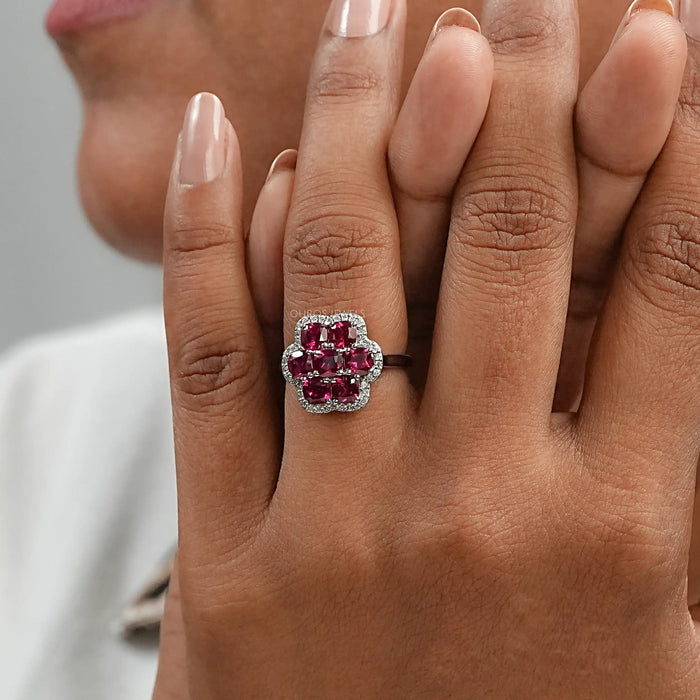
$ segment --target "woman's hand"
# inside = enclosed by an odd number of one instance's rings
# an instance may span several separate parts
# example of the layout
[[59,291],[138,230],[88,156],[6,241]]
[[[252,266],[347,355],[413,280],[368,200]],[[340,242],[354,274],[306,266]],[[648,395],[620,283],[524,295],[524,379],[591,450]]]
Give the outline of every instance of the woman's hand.
[[[631,5],[602,63],[581,91],[574,115],[579,182],[579,203],[570,304],[554,406],[555,410],[575,410],[580,399],[589,347],[595,324],[608,291],[622,230],[645,180],[668,135],[678,99],[686,53],[686,40],[664,13],[673,14],[672,0],[642,0]],[[416,361],[411,380],[418,390],[423,386],[432,342],[434,319],[452,205],[452,194],[484,116],[491,85],[492,59],[482,41],[463,28],[480,29],[471,14],[457,7],[444,13],[436,24],[395,125],[388,148],[388,165],[401,236],[402,263],[408,306],[410,349]],[[280,354],[283,298],[282,281],[282,244],[294,179],[295,151],[287,151],[273,165],[273,174],[261,193],[250,230],[248,256],[252,289],[275,365]]]
[[[309,416],[288,391],[283,452],[262,338],[245,275],[245,246],[240,223],[241,175],[236,135],[212,102],[182,137],[166,213],[165,292],[176,436],[180,521],[179,592],[187,644],[186,680],[192,697],[692,697],[700,683],[700,646],[685,603],[687,555],[700,417],[699,184],[687,181],[688,162],[698,163],[697,56],[671,139],[632,218],[593,350],[583,402],[577,416],[551,414],[570,283],[578,183],[572,120],[576,98],[576,14],[573,0],[497,0],[485,3],[484,29],[496,52],[496,88],[485,123],[456,188],[428,380],[419,402],[402,372],[386,373],[374,387],[369,405],[354,415]],[[384,155],[396,113],[397,57],[406,6],[397,0],[386,29],[366,38],[343,39],[324,32],[314,67],[285,240],[285,336],[289,343],[298,312],[306,309],[363,311],[372,337],[388,352],[403,352],[408,334],[396,216]],[[167,676],[161,672],[156,693],[165,698]],[[170,661],[166,633],[161,668]]]

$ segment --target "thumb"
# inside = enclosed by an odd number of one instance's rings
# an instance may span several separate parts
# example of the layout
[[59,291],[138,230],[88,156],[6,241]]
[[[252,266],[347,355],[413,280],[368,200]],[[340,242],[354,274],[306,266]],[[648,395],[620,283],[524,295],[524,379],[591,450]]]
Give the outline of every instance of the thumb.
[[178,563],[176,558],[167,595],[164,614],[160,630],[160,644],[158,669],[153,696],[153,700],[189,700],[190,696],[188,691],[186,667],[186,646],[179,585]]

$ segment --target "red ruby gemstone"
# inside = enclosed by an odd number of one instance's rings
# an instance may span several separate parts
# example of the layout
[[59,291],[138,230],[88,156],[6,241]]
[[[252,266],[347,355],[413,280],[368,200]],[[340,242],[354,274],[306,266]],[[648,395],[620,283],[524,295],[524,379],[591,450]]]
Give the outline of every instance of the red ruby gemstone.
[[317,371],[322,377],[331,377],[336,375],[338,370],[342,369],[342,358],[336,350],[324,350],[319,353],[315,354],[312,361],[313,370]]
[[303,395],[308,402],[313,405],[322,405],[328,403],[331,399],[331,388],[330,384],[325,382],[319,378],[312,378],[304,381],[303,386]]
[[311,359],[309,355],[302,351],[295,351],[290,357],[288,361],[288,367],[291,374],[294,379],[299,379],[304,376],[305,376],[312,370]]
[[355,342],[357,338],[357,331],[349,321],[342,321],[334,324],[330,330],[330,342],[333,342],[337,348],[347,348],[352,346]]
[[367,375],[374,365],[374,361],[370,352],[365,348],[355,348],[348,353],[345,358],[345,368],[352,371],[354,375]]
[[323,343],[329,342],[329,329],[321,324],[317,323],[309,323],[301,330],[301,345],[308,350],[317,350],[321,349]]
[[358,381],[350,377],[340,377],[335,379],[331,382],[333,399],[334,399],[344,404],[355,402],[359,396],[360,392],[360,385]]

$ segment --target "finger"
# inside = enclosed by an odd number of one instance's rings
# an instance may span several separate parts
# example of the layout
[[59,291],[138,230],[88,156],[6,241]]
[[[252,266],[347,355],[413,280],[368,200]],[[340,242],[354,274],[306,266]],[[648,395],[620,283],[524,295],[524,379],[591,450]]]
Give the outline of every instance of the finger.
[[[253,214],[248,239],[248,267],[251,290],[261,325],[269,367],[277,367],[283,348],[282,314],[283,310],[283,241],[294,184],[297,150],[287,149],[279,154],[272,163],[266,182],[261,190]],[[284,389],[282,378],[278,377],[273,387],[276,401],[281,406]]]
[[480,26],[472,14],[459,7],[444,12],[435,25],[398,117],[389,148],[389,163],[401,239],[401,251],[405,284],[409,300],[415,299],[425,302],[437,296],[454,189],[467,157],[483,121],[488,104],[493,76],[493,57],[487,40],[481,35]]
[[164,612],[159,631],[158,658],[158,667],[153,696],[153,700],[189,700],[186,652],[186,643],[179,582],[179,569],[176,557],[169,583]]
[[296,149],[287,149],[279,154],[272,163],[266,182],[261,190],[252,216],[248,240],[248,263],[251,289],[260,321],[264,325],[280,327],[283,313],[283,251],[284,233],[288,217],[294,183],[297,154]]
[[[700,236],[700,43],[692,42],[689,60],[674,123],[667,143],[651,173],[629,223],[616,276],[594,340],[579,418],[582,432],[595,438],[601,458],[593,463],[602,479],[609,479],[646,492],[668,504],[683,499],[691,507],[700,435]],[[620,473],[615,453],[621,451],[636,455],[635,474]]]
[[580,96],[576,114],[577,152],[580,197],[569,310],[555,409],[563,411],[575,410],[579,401],[588,350],[596,319],[605,297],[621,232],[648,173],[668,136],[679,94],[687,52],[686,38],[674,18],[671,0],[638,0],[631,7],[612,46]]
[[[370,338],[379,343],[387,354],[405,351],[407,328],[396,217],[386,166],[386,153],[398,106],[405,22],[405,0],[334,0],[312,66],[294,190],[285,240],[285,333],[288,344],[293,340],[295,321],[308,313],[356,312],[365,318]],[[396,402],[409,389],[403,372],[388,373],[372,390],[375,396],[363,413],[372,411],[395,415]],[[296,403],[296,390],[288,390],[288,433],[311,432],[302,428],[306,420],[318,425],[318,417],[306,414]],[[327,425],[347,425],[352,416],[327,416]],[[313,431],[318,440],[326,439],[317,431]]]
[[245,265],[245,245],[241,220],[242,178],[239,147],[235,132],[225,118],[222,105],[215,96],[203,92],[191,100],[178,146],[166,204],[164,228],[164,302],[169,354],[176,450],[181,561],[196,569],[196,562],[214,562],[245,542],[262,516],[275,484],[279,451],[273,426],[270,389],[260,333],[247,283]]
[[495,54],[495,77],[488,113],[456,192],[441,289],[431,367],[422,410],[437,423],[462,430],[465,417],[507,411],[510,420],[548,426],[564,328],[577,200],[577,187],[572,122],[577,93],[578,69],[577,43],[578,17],[574,0],[486,0],[481,24]]

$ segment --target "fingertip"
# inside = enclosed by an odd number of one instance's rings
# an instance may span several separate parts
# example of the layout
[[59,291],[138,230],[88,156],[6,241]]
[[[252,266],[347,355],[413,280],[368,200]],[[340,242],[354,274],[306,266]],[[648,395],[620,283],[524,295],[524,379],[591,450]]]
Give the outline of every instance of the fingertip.
[[[453,60],[460,59],[463,67],[467,67],[476,72],[480,69],[488,68],[493,66],[493,55],[489,41],[482,34],[476,18],[468,12],[459,8],[455,8],[444,13],[434,27],[427,43],[423,59],[431,62],[435,60],[436,53],[442,62],[451,56]],[[464,20],[463,15],[469,16]]]
[[277,174],[284,173],[295,172],[298,154],[297,149],[286,149],[279,154],[273,161],[267,175],[266,184]]
[[666,71],[661,77],[672,80],[680,86],[688,52],[687,38],[683,28],[674,15],[657,8],[638,10],[625,21],[618,32],[603,62],[619,62],[625,69],[636,70],[636,74],[642,81],[648,70],[657,75],[661,71]]
[[679,21],[672,15],[665,12],[648,10],[635,13],[631,18],[627,26],[611,47],[611,53],[617,48],[643,57],[648,56],[656,59],[657,63],[665,61],[670,62],[684,61],[687,53],[687,37]]
[[188,103],[183,128],[178,137],[163,217],[163,259],[165,264],[171,251],[186,250],[200,245],[217,230],[226,231],[229,241],[243,242],[242,227],[242,168],[238,138],[232,124],[225,116],[221,102],[212,93],[198,93]]
[[169,186],[170,192],[174,190],[196,188],[216,181],[230,171],[232,166],[240,171],[240,147],[235,129],[226,116],[223,104],[219,98],[212,93],[202,92],[193,96],[189,101],[185,110],[182,128],[177,137],[173,159]]
[[469,29],[481,35],[481,25],[473,14],[465,9],[460,7],[454,7],[443,12],[436,22],[433,28],[428,41],[428,48],[441,30],[450,27],[460,27]]
[[252,293],[260,320],[264,324],[278,323],[281,319],[283,299],[283,279],[282,268],[284,233],[291,203],[296,171],[297,149],[285,149],[274,159],[255,206],[248,236],[248,263]]
[[226,152],[226,121],[224,108],[219,98],[211,93],[199,93],[190,99],[186,109],[180,138],[181,154],[178,176],[180,184],[188,186],[198,186],[220,178],[225,166]]
[[637,174],[647,170],[652,164],[668,135],[675,111],[683,77],[687,54],[687,41],[680,23],[665,12],[645,10],[636,12],[608,52],[584,88],[579,99],[576,118],[579,147],[596,161],[609,163],[610,167],[622,173]]
[[[464,106],[468,101],[473,107],[475,100],[483,103],[488,101],[494,70],[494,56],[489,42],[480,32],[473,29],[465,19],[461,25],[455,22],[434,28],[425,53],[417,72],[417,80],[424,82],[429,91],[443,91],[450,94]],[[437,23],[446,22],[455,10],[448,10]],[[463,9],[458,16],[462,13],[474,17]]]
[[426,182],[432,192],[449,192],[453,187],[484,119],[490,98],[494,69],[493,55],[488,40],[478,32],[456,25],[451,25],[439,30],[430,43],[419,65],[398,118],[389,149],[389,157],[393,173],[398,180],[407,179],[402,185],[408,190],[422,191]]

